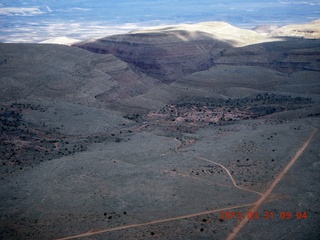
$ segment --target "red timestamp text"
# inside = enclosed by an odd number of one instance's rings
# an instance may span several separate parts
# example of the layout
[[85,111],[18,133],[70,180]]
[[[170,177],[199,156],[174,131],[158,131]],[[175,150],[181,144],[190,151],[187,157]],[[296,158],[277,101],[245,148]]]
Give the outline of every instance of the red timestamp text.
[[261,213],[260,213],[256,211],[251,212],[251,211],[246,212],[234,211],[221,211],[220,213],[220,217],[219,219],[225,220],[232,219],[236,219],[240,220],[246,218],[255,220],[256,219],[263,219],[267,220],[276,218],[284,220],[295,219],[306,219],[307,217],[307,213],[305,212],[296,212],[282,211],[279,213],[275,213],[271,211],[265,211]]

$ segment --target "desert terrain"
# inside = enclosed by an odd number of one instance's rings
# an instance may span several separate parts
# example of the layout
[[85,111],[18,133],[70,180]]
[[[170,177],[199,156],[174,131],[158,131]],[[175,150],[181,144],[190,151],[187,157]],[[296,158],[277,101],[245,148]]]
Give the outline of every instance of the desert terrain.
[[50,40],[40,44],[0,43],[0,213],[0,239],[259,239],[320,239],[320,233],[320,148],[320,28],[319,20],[305,24],[276,27],[270,26],[256,27],[257,31],[241,29],[224,22],[211,22],[147,28],[120,35],[74,43],[74,45],[50,44]]

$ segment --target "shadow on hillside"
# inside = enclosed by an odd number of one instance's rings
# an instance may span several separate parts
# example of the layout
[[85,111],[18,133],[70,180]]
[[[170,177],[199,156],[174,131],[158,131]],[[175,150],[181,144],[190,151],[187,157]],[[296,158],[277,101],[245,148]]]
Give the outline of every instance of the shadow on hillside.
[[215,55],[220,55],[220,52],[235,45],[234,40],[225,40],[217,38],[207,33],[198,31],[177,31],[173,31],[153,33],[137,33],[133,34],[117,35],[97,40],[93,42],[85,42],[73,45],[88,50],[95,53],[106,54],[111,54],[130,64],[130,66],[150,76],[158,79],[164,82],[171,82],[184,75],[207,69],[213,65]]
[[131,67],[163,82],[168,83],[172,82],[186,75],[196,72],[206,70],[213,66],[221,64],[228,65],[239,65],[260,66],[276,70],[282,72],[291,72],[303,70],[311,62],[317,61],[319,53],[320,40],[312,40],[293,37],[277,37],[272,40],[267,38],[267,42],[244,46],[245,47],[235,47],[238,41],[230,39],[222,39],[214,35],[205,32],[177,30],[171,31],[170,26],[159,32],[133,33],[132,34],[116,35],[100,39],[93,42],[85,42],[73,45],[88,50],[95,53],[106,54],[111,54],[130,64]]

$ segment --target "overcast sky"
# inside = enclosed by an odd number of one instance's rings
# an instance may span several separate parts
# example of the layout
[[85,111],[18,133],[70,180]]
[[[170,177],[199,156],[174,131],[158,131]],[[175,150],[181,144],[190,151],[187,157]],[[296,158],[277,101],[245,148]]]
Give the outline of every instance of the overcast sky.
[[224,21],[239,27],[252,28],[257,25],[266,24],[283,25],[293,23],[305,23],[320,18],[320,1],[314,1],[262,0],[258,1],[246,0],[223,1],[219,0],[143,0],[107,0],[96,1],[90,0],[70,0],[66,1],[52,0],[1,0],[0,5],[0,42],[37,42],[59,36],[65,36],[82,40],[100,37],[118,33],[124,33],[137,28],[148,26],[164,24],[191,23],[205,21]]

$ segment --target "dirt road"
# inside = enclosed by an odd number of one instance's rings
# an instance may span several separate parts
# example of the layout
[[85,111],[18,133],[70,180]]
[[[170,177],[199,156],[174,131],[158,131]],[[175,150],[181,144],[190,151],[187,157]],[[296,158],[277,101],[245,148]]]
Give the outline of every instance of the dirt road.
[[227,211],[240,208],[247,207],[254,205],[256,203],[251,203],[247,204],[239,205],[223,208],[201,212],[196,213],[192,214],[175,217],[158,220],[153,221],[149,222],[134,224],[118,227],[93,231],[91,230],[86,233],[81,234],[62,238],[56,239],[57,240],[65,240],[79,238],[95,235],[114,231],[128,229],[130,228],[141,227],[156,224],[173,221],[183,219],[199,216],[218,212],[223,211]]
[[198,156],[197,158],[213,163],[216,165],[220,166],[222,168],[226,171],[230,178],[233,183],[234,186],[239,189],[250,192],[257,194],[261,196],[263,196],[263,194],[259,192],[245,188],[238,186],[235,181],[233,177],[228,169],[222,165],[218,163],[203,157]]
[[[286,167],[285,167],[275,179],[265,193],[263,193],[261,197],[254,205],[249,211],[251,212],[255,212],[259,208],[274,189],[276,186],[284,176],[297,160],[300,156],[305,150],[313,138],[317,130],[316,128],[309,137],[304,144],[296,153],[290,160]],[[248,221],[249,220],[247,216],[233,229],[233,230],[227,238],[226,240],[231,240],[235,238],[240,231]]]

